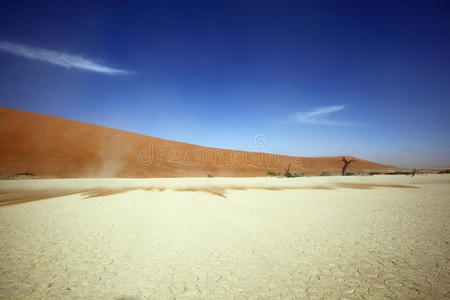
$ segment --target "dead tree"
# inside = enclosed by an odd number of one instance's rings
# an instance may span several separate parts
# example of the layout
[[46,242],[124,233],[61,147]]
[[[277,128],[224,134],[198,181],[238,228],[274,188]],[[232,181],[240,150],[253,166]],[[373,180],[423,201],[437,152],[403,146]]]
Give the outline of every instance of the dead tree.
[[284,176],[287,177],[292,177],[292,174],[290,172],[290,163],[289,165],[285,170]]
[[412,172],[411,177],[414,177],[417,171],[415,167]]
[[347,169],[350,164],[354,162],[355,162],[359,161],[357,160],[352,159],[348,160],[344,157],[341,157],[341,161],[344,162],[344,166],[342,168],[342,176],[345,176],[346,172]]

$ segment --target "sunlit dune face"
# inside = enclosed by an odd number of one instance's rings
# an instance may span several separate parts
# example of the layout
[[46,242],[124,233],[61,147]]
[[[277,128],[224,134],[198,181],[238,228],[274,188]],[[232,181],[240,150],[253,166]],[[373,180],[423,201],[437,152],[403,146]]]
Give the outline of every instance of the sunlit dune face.
[[[219,149],[159,139],[154,137],[46,115],[0,107],[0,116],[3,123],[9,126],[0,126],[0,137],[7,147],[0,147],[0,176],[29,176],[43,178],[108,178],[189,177],[203,177],[209,175],[216,177],[257,177],[266,176],[268,171],[281,172],[289,165],[292,172],[300,171],[306,175],[317,175],[324,171],[334,174],[340,174],[342,167],[341,157],[309,157],[291,156],[259,152]],[[353,172],[390,169],[394,167],[359,159],[348,168]],[[30,140],[39,141],[38,146],[33,149],[33,156],[37,159],[28,159]]]

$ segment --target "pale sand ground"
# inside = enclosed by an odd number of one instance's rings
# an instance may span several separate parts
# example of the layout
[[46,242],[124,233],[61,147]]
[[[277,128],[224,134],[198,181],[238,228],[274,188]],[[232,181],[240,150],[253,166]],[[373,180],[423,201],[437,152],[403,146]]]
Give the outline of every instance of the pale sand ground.
[[[428,298],[441,299],[450,296],[450,175],[418,175],[414,178],[401,176],[282,178],[94,179],[46,180],[6,180],[0,182],[0,203],[6,203],[16,195],[23,196],[50,190],[73,191],[72,195],[0,207],[0,298],[99,298],[212,299],[341,298]],[[110,192],[131,187],[142,188],[100,197],[85,197],[96,195],[90,189]],[[384,185],[404,187],[382,187]]]

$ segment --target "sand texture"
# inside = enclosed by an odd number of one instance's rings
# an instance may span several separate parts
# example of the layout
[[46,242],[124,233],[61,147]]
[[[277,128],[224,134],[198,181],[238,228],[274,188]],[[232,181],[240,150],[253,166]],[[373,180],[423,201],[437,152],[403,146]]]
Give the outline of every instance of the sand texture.
[[405,176],[271,178],[90,179],[0,180],[0,299],[62,299],[311,299],[442,299],[450,297],[450,175],[418,175],[413,178]]
[[[242,177],[265,176],[269,171],[280,173],[291,164],[291,172],[302,172],[308,175],[317,175],[324,171],[337,175],[343,167],[339,157],[306,157],[279,155],[263,153],[270,149],[270,137],[262,136],[251,137],[248,142],[250,150],[254,152],[227,150],[200,146],[162,139],[86,123],[40,114],[0,107],[0,119],[2,123],[0,127],[0,176],[13,176],[17,174],[30,173],[42,178],[125,177],[180,177],[199,176],[204,177],[208,175]],[[356,172],[361,170],[390,169],[391,167],[360,159],[349,167],[348,172]]]

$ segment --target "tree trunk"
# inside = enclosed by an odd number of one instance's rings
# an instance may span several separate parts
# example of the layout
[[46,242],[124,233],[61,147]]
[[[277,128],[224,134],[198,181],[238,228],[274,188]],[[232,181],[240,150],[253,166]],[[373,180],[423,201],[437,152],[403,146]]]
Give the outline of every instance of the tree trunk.
[[349,165],[349,163],[347,163],[343,166],[342,171],[342,176],[345,176],[346,171]]

